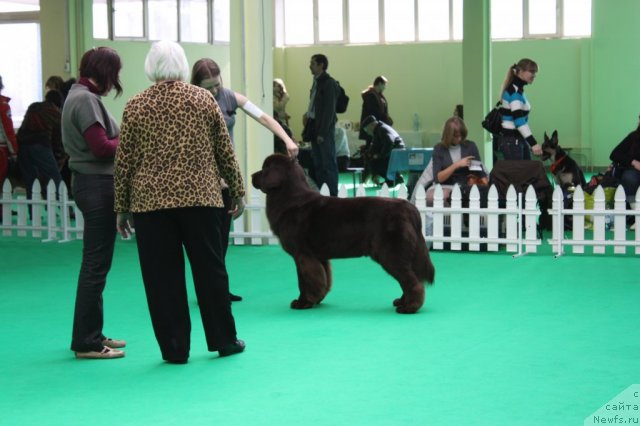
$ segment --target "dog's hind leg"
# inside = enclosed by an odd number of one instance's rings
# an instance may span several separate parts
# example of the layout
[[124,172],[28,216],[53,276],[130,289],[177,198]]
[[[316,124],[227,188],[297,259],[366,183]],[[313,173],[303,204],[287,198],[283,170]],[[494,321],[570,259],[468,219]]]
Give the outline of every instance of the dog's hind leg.
[[376,256],[372,256],[383,268],[388,273],[398,281],[403,292],[401,297],[393,301],[393,304],[396,308],[396,312],[401,313],[416,313],[424,303],[425,295],[424,285],[416,275],[412,269],[412,259],[403,257],[403,253],[395,253],[392,255],[387,253],[384,259],[379,258]]
[[300,292],[299,298],[291,301],[291,308],[296,309],[308,309],[321,302],[329,291],[331,280],[331,270],[329,260],[321,261],[311,257],[298,255],[295,260],[298,278],[298,284]]
[[393,304],[396,308],[396,312],[401,313],[416,313],[424,303],[425,297],[425,285],[419,281],[413,272],[411,271],[401,276],[395,277],[398,280],[403,291],[403,295],[398,299],[394,300]]
[[322,297],[318,303],[323,300],[327,293],[331,290],[332,286],[332,272],[331,265],[328,259],[323,261],[321,261],[323,268],[325,272],[325,278],[326,276],[324,294],[323,293]]

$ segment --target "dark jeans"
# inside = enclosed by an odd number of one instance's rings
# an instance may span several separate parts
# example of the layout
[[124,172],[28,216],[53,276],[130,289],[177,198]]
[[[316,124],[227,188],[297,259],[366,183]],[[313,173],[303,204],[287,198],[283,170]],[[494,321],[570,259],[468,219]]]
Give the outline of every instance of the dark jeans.
[[35,180],[40,179],[42,185],[42,195],[46,194],[46,186],[50,180],[54,181],[57,190],[62,177],[58,168],[57,162],[50,147],[40,144],[24,144],[20,146],[18,158],[19,166],[23,181],[25,183],[28,199],[32,198],[32,187]]
[[102,294],[105,287],[107,275],[111,267],[116,235],[116,215],[114,211],[114,198],[113,175],[88,175],[73,173],[73,185],[75,202],[82,213],[84,218],[82,261],[78,281],[76,297],[71,349],[78,352],[99,351],[103,348],[102,341],[105,337],[102,333],[103,325],[103,301]]
[[504,157],[504,160],[530,160],[531,158],[530,148],[528,144],[520,134],[515,132],[509,132],[504,134],[496,135],[498,139],[498,146]]
[[631,166],[623,171],[620,179],[620,183],[623,187],[625,191],[627,202],[633,203],[637,201],[635,196],[637,191],[640,186],[640,172]]
[[221,227],[227,209],[208,207],[188,207],[161,210],[133,214],[141,269],[151,318],[156,338],[159,344],[163,359],[170,360],[185,359],[189,357],[191,324],[186,286],[184,248],[190,264],[201,317],[209,351],[216,351],[236,340],[236,330],[229,297],[228,278],[223,253]]
[[325,138],[322,143],[312,142],[312,155],[315,174],[315,181],[319,189],[326,182],[331,196],[337,196],[338,192],[338,186],[339,174],[336,157],[335,142],[335,129],[333,125],[328,133],[329,137]]

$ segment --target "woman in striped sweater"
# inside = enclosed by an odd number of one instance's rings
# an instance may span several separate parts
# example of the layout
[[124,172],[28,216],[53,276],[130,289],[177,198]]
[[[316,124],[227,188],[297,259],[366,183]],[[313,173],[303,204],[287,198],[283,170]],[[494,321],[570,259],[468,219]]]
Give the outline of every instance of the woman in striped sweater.
[[542,150],[532,133],[528,123],[529,115],[531,107],[524,93],[524,85],[532,84],[538,71],[538,66],[533,60],[525,58],[510,67],[502,87],[502,103],[500,112],[502,117],[502,131],[499,136],[498,147],[503,154],[505,160],[531,160],[531,151],[538,156],[542,155]]

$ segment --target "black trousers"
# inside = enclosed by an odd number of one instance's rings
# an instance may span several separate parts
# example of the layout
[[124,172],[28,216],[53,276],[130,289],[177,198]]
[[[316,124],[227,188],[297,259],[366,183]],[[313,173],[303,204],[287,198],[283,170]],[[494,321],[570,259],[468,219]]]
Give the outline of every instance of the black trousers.
[[77,287],[71,349],[78,352],[99,351],[103,348],[102,341],[105,337],[102,333],[103,325],[103,301],[102,294],[106,284],[106,278],[111,266],[114,249],[116,233],[116,215],[114,211],[114,198],[113,175],[88,175],[76,173],[73,176],[73,188],[75,201],[84,218],[82,260]]
[[164,359],[180,359],[189,357],[191,326],[186,286],[184,248],[190,264],[202,322],[209,351],[215,351],[236,340],[236,330],[229,297],[228,280],[221,241],[221,227],[226,212],[224,208],[202,207],[190,207],[161,210],[143,213],[133,213],[139,257],[152,325]]
[[231,208],[232,204],[232,198],[229,189],[225,187],[222,192],[225,214],[222,219],[221,228],[221,241],[222,245],[223,261],[226,257],[226,254],[228,249],[230,232],[231,231],[232,219],[231,215],[227,213]]

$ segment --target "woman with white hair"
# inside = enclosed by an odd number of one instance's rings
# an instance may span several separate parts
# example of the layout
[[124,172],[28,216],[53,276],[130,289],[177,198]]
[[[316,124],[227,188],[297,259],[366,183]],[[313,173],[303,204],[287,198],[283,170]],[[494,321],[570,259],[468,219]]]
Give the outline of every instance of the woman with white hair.
[[[129,213],[134,220],[142,275],[153,327],[164,360],[170,363],[186,363],[189,356],[191,326],[186,286],[183,247],[189,260],[207,343],[208,350],[226,356],[242,352],[245,346],[243,341],[238,340],[229,297],[228,278],[222,249],[221,226],[228,213],[237,219],[243,212],[244,184],[222,113],[210,92],[186,82],[189,68],[183,49],[176,42],[162,41],[152,45],[145,62],[145,73],[154,84],[128,101],[124,111],[119,145],[116,156],[115,184],[118,231],[125,237],[130,232]],[[228,184],[232,200],[230,212],[223,208],[221,177]]]

